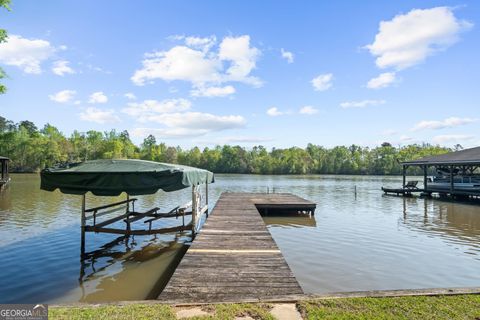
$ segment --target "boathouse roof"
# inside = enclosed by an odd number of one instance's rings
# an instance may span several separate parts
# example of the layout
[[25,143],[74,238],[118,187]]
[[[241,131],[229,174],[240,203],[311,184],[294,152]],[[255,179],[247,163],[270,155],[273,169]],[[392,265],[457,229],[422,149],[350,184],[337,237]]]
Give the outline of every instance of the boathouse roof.
[[10,161],[10,159],[6,157],[0,156],[0,161],[7,160],[5,161]]
[[474,147],[476,148],[471,148],[439,155],[433,156],[429,156],[414,160],[402,162],[402,165],[480,165],[480,147]]

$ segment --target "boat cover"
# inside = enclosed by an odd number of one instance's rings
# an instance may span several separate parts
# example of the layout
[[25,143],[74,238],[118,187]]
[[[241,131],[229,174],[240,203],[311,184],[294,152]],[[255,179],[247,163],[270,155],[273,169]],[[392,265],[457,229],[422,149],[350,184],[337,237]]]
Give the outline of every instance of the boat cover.
[[94,160],[70,164],[59,167],[47,168],[41,171],[41,190],[52,191],[59,189],[62,193],[82,195],[90,191],[97,196],[116,196],[124,192],[130,195],[139,195],[152,194],[161,189],[167,192],[179,190],[194,185],[214,182],[214,174],[207,170],[186,166],[142,160],[126,159],[118,160]]

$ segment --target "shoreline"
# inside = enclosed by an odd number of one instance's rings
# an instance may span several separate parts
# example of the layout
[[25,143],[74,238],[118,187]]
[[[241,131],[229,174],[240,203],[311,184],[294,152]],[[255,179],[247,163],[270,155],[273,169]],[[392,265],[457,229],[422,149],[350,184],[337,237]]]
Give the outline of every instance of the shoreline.
[[480,295],[480,287],[454,287],[450,288],[436,288],[414,289],[378,290],[338,292],[319,294],[312,294],[294,295],[279,299],[249,299],[225,302],[213,302],[183,303],[174,304],[155,299],[143,300],[132,300],[105,302],[93,302],[89,303],[83,302],[78,302],[54,304],[49,304],[49,307],[56,308],[96,308],[106,306],[126,306],[139,304],[148,305],[168,305],[178,307],[198,306],[220,304],[253,303],[295,303],[303,301],[335,299],[354,298],[383,298],[404,297],[427,296],[444,296],[467,295]]

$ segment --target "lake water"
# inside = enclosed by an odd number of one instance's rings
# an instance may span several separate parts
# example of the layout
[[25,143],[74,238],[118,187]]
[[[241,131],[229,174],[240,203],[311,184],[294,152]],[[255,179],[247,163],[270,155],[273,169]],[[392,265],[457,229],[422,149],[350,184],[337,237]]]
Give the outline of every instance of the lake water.
[[[209,187],[211,208],[222,191],[265,192],[267,188],[276,192],[290,192],[317,203],[315,217],[264,217],[269,229],[304,291],[308,293],[385,289],[480,286],[480,204],[459,203],[430,199],[406,198],[382,195],[381,185],[396,187],[401,185],[401,177],[345,176],[284,176],[216,175],[216,183]],[[137,236],[126,239],[112,235],[87,233],[86,250],[94,253],[92,258],[80,262],[80,197],[39,190],[39,176],[34,174],[13,174],[10,186],[0,194],[0,303],[5,303],[137,300],[156,297],[162,289],[188,245],[191,235],[187,232],[175,235]],[[157,206],[164,210],[189,201],[190,189],[172,193],[159,192],[155,195],[139,197],[135,208],[142,210]],[[125,198],[100,198],[88,195],[87,208]],[[180,221],[173,218],[162,220],[161,226],[176,226]],[[118,227],[124,227],[120,221]]]

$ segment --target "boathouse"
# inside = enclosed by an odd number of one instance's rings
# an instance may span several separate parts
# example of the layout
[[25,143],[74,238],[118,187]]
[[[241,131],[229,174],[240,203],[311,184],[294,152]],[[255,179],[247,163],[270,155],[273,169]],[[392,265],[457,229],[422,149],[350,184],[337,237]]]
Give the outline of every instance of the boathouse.
[[[480,147],[466,149],[459,151],[433,156],[429,156],[414,160],[402,162],[403,170],[403,190],[409,189],[409,184],[406,180],[408,167],[421,167],[423,171],[423,189],[416,189],[426,195],[430,195],[433,193],[437,193],[442,196],[447,195],[454,197],[460,196],[467,197],[471,196],[476,197],[480,196]],[[434,172],[434,177],[427,176],[430,172]]]
[[0,189],[10,181],[9,172],[9,163],[10,159],[9,158],[0,156],[1,173],[0,180]]

